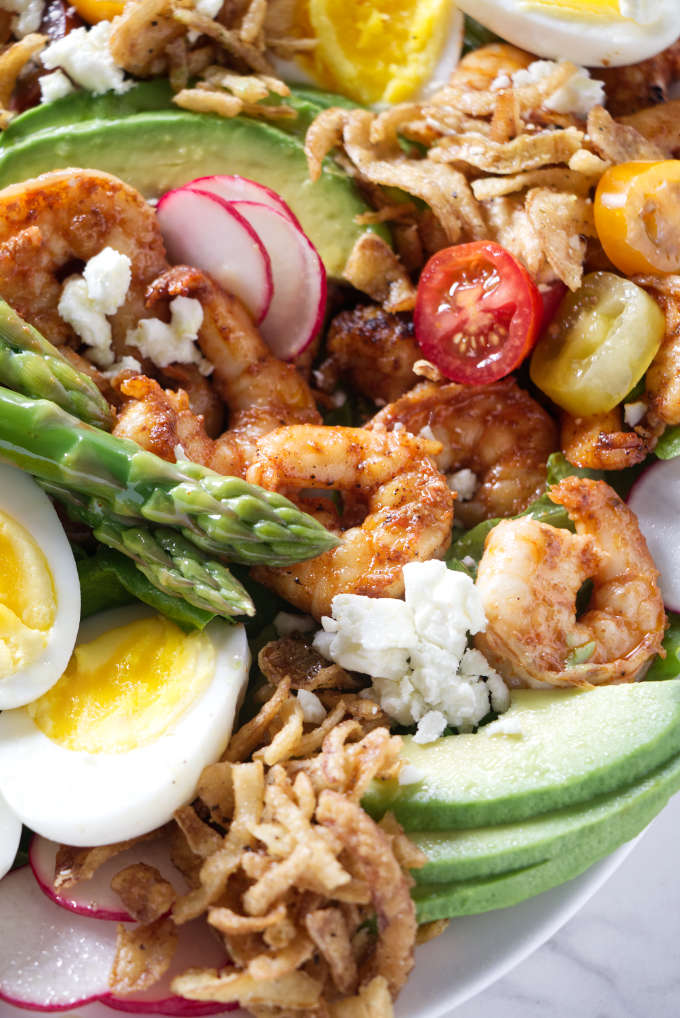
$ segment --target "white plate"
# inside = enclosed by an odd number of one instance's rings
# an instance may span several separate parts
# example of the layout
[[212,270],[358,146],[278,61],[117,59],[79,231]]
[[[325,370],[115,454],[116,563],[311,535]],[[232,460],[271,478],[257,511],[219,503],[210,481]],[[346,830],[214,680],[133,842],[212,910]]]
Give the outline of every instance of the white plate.
[[[417,950],[415,969],[396,1006],[396,1018],[436,1018],[472,997],[504,975],[539,947],[570,919],[618,868],[640,838],[628,843],[575,879],[511,908],[453,920],[446,933]],[[57,1013],[68,1018],[124,1018],[124,1013],[112,1010],[100,1004],[93,1004]],[[0,1001],[0,1018],[27,1018],[29,1012]],[[232,1018],[241,1018],[246,1012],[230,1011]]]

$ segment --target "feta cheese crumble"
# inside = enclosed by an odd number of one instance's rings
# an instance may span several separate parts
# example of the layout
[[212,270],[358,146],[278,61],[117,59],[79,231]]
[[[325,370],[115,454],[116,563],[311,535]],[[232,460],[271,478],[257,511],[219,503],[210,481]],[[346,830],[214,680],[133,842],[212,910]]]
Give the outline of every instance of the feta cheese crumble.
[[126,343],[137,348],[144,357],[148,357],[159,367],[165,367],[172,363],[196,363],[202,375],[208,375],[213,371],[213,365],[201,355],[196,345],[196,341],[203,321],[203,310],[200,300],[179,296],[173,299],[169,305],[171,320],[169,324],[155,318],[142,319],[135,329],[127,330]]
[[87,262],[82,275],[71,276],[65,281],[58,307],[59,316],[72,327],[76,333],[90,349],[87,353],[88,358],[99,367],[111,367],[114,362],[111,326],[106,316],[115,313],[125,300],[131,281],[131,262],[129,258],[109,246]]
[[373,598],[348,594],[337,595],[332,602],[333,618],[322,617],[323,631],[316,634],[313,643],[318,652],[345,668],[369,674],[372,679],[371,694],[388,714],[403,725],[417,724],[416,742],[429,742],[441,736],[447,726],[472,730],[491,709],[501,713],[509,708],[510,696],[504,682],[478,650],[467,648],[468,635],[483,631],[486,623],[477,589],[467,574],[450,570],[441,561],[433,560],[404,566],[405,598]]
[[320,699],[314,692],[303,689],[298,689],[296,697],[297,701],[302,711],[304,722],[318,725],[322,723],[326,716],[326,711]]
[[69,78],[60,70],[56,70],[51,73],[46,75],[42,75],[39,79],[39,83],[41,94],[41,102],[50,102],[58,99],[75,91],[75,88]]
[[624,404],[624,420],[627,426],[632,428],[639,424],[647,412],[648,407],[645,401],[640,400],[630,403]]
[[[605,102],[604,83],[591,78],[588,70],[583,67],[577,67],[573,74],[551,95],[545,100],[544,105],[549,109],[561,114],[573,114],[586,116],[594,106],[601,105]],[[538,60],[512,74],[511,83],[515,88],[537,83],[546,78],[554,72],[557,62],[549,60]],[[491,87],[496,90],[510,85],[506,75],[496,78]]]
[[447,484],[450,489],[458,494],[458,498],[462,501],[468,501],[472,499],[477,488],[478,480],[476,474],[471,470],[466,467],[453,473],[447,477]]
[[48,70],[63,69],[74,82],[96,95],[111,91],[120,94],[128,90],[133,84],[132,80],[126,80],[124,70],[115,64],[109,45],[113,25],[111,21],[103,20],[88,29],[83,27],[75,29],[62,38],[50,44],[40,55],[41,62]]
[[12,31],[17,38],[21,38],[40,29],[44,8],[44,0],[3,0],[0,7],[16,15],[11,21],[10,26]]

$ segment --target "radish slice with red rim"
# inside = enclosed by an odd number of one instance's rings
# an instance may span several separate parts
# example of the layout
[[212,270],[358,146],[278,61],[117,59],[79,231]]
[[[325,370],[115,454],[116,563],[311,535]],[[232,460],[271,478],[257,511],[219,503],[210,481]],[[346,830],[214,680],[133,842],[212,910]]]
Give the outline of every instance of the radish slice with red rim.
[[229,202],[244,201],[254,202],[268,206],[282,213],[301,229],[298,219],[284,200],[275,191],[255,181],[236,175],[227,175],[223,174],[198,178],[184,185],[190,189],[206,192],[217,196]]
[[110,859],[100,867],[91,879],[81,881],[72,887],[57,890],[54,885],[55,862],[59,845],[36,834],[31,842],[29,850],[29,862],[39,886],[48,897],[58,905],[72,912],[98,919],[121,921],[133,921],[123,906],[120,898],[110,887],[112,877],[122,869],[131,864],[141,862],[154,867],[173,885],[178,893],[184,893],[187,887],[184,877],[170,861],[168,845],[166,839],[139,843]]
[[628,506],[636,515],[652,556],[660,572],[660,585],[665,604],[673,611],[680,611],[680,517],[677,512],[680,501],[680,457],[672,459],[657,461],[647,468],[635,482],[628,497]]
[[323,264],[316,250],[299,226],[274,208],[253,202],[239,201],[230,204],[258,233],[270,256],[273,274],[274,292],[268,312],[259,327],[260,332],[274,354],[281,359],[288,360],[302,353],[319,331],[322,323],[326,299],[326,276]]
[[121,997],[110,995],[102,998],[102,1003],[116,1010],[144,1014],[160,1014],[188,1018],[233,1010],[239,1005],[190,1000],[173,995],[169,986],[175,977],[191,968],[206,968],[220,969],[229,963],[225,950],[214,931],[201,918],[178,927],[179,936],[177,949],[169,970],[153,987],[146,991]]
[[273,291],[272,267],[269,255],[257,233],[245,218],[230,204],[214,195],[188,188],[179,188],[163,195],[158,204],[157,216],[170,261],[176,264],[192,265],[208,273],[223,287],[242,301],[257,324],[263,320],[271,303]]
[[40,1011],[60,1011],[98,999],[109,992],[109,977],[116,952],[117,927],[114,923],[102,922],[71,913],[54,905],[42,892],[29,866],[25,866],[7,875],[0,883],[0,916],[2,916],[4,935],[0,941],[0,998],[11,1004]]

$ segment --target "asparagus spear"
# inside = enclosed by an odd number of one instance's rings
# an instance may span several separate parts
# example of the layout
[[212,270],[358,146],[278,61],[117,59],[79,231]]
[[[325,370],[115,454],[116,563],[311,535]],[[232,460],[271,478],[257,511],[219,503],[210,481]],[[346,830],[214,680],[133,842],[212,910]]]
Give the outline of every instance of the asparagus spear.
[[35,329],[27,323],[4,301],[0,299],[0,383],[29,397],[48,399],[87,423],[110,431],[114,420],[110,407],[92,379],[78,370],[47,340]]
[[207,558],[179,534],[167,527],[127,526],[107,514],[106,506],[99,500],[88,499],[52,483],[41,482],[46,492],[64,504],[70,516],[90,526],[97,540],[131,559],[152,584],[165,593],[182,598],[190,604],[226,618],[242,614],[252,616],[255,610],[248,592],[222,563]]
[[188,460],[170,464],[133,443],[82,423],[50,401],[27,398],[0,387],[0,457],[47,482],[89,498],[100,499],[110,517],[129,526],[146,521],[176,528],[197,547],[237,562],[283,566],[318,555],[337,544],[337,539],[312,517],[305,514],[280,494],[264,490],[237,478],[220,475]]

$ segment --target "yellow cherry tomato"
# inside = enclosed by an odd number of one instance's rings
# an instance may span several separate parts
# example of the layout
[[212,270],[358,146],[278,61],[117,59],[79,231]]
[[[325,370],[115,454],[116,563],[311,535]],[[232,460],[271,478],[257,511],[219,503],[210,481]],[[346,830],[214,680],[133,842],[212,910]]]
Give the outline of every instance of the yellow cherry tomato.
[[535,384],[557,404],[573,416],[586,416],[608,412],[620,403],[642,377],[658,350],[665,333],[665,317],[657,303],[646,291],[629,280],[608,272],[595,272],[585,277],[579,290],[565,297],[555,317],[533,351],[530,367],[530,375]]
[[669,274],[680,271],[680,160],[666,160],[659,162],[630,162],[613,166],[604,173],[597,188],[594,206],[595,223],[598,235],[606,254],[614,266],[626,274],[644,273]]
[[94,24],[104,20],[111,20],[115,17],[123,12],[125,2],[117,2],[117,0],[71,0],[72,5],[86,22],[90,24]]

